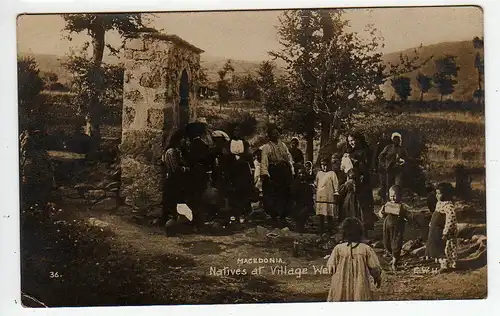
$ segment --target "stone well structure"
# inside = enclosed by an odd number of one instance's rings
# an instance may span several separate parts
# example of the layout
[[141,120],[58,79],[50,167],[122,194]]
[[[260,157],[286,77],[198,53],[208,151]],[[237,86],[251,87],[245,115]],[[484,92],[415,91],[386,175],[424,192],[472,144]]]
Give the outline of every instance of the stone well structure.
[[163,176],[161,164],[161,156],[165,149],[170,135],[176,128],[181,127],[196,117],[196,96],[198,88],[198,78],[200,67],[200,55],[203,51],[174,35],[167,35],[156,32],[144,32],[130,36],[127,40],[125,48],[125,63],[123,97],[122,132],[122,138],[120,147],[121,161],[121,185],[120,194],[126,204],[140,210],[154,210],[161,207],[163,188],[162,182]]

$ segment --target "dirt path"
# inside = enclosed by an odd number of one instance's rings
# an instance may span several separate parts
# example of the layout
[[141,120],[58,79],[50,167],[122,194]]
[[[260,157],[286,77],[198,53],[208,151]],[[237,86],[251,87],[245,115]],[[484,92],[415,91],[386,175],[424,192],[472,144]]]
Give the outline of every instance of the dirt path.
[[[329,288],[330,278],[326,271],[326,259],[317,255],[297,258],[292,255],[292,247],[276,245],[276,241],[260,236],[253,227],[228,236],[213,236],[193,234],[176,237],[166,237],[161,229],[146,227],[139,227],[118,216],[100,213],[99,219],[110,224],[109,228],[116,236],[115,241],[122,246],[127,247],[139,257],[154,255],[158,256],[171,255],[187,258],[193,261],[193,266],[189,267],[190,272],[202,278],[207,276],[216,277],[224,284],[229,286],[243,276],[253,276],[272,285],[274,291],[290,294],[289,301],[323,301]],[[395,274],[387,269],[384,274],[386,280],[381,288],[375,290],[377,297],[382,300],[423,299],[450,299],[482,297],[486,292],[486,268],[474,271],[452,273],[443,275],[423,274],[416,274],[411,267]],[[388,268],[385,260],[380,258],[386,268]],[[330,250],[325,250],[324,255],[329,254]],[[187,269],[180,265],[177,269]],[[281,273],[281,268],[285,268],[285,273]],[[462,284],[458,289],[456,284]],[[265,262],[253,262],[260,260]]]
[[[331,278],[320,267],[326,263],[325,255],[332,249],[307,249],[297,258],[292,255],[292,239],[268,238],[254,227],[231,234],[215,236],[203,234],[185,234],[178,237],[166,237],[162,229],[138,224],[123,216],[106,212],[88,211],[85,205],[66,206],[63,211],[48,219],[44,215],[27,219],[23,225],[22,256],[22,288],[24,292],[35,297],[49,306],[165,305],[176,304],[200,304],[296,302],[325,302]],[[476,270],[452,273],[444,275],[416,274],[411,267],[395,274],[385,271],[382,288],[374,290],[379,300],[446,299],[481,298],[486,296],[486,267]],[[281,266],[294,271],[293,275],[284,275],[272,270]],[[274,262],[258,262],[259,258]]]

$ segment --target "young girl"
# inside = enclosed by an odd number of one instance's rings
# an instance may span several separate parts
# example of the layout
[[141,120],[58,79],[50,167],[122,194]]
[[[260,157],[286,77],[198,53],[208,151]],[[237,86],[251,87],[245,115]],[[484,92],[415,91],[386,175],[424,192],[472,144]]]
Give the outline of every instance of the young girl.
[[371,247],[361,242],[363,235],[363,227],[361,222],[355,218],[346,218],[342,224],[342,233],[343,243],[337,245],[333,250],[327,264],[329,272],[333,274],[327,302],[342,301],[364,301],[373,300],[373,294],[370,287],[369,275],[373,276],[376,287],[380,287],[381,281],[381,269],[379,261],[375,252]]
[[449,183],[439,183],[435,189],[437,202],[435,210],[431,218],[427,247],[427,256],[434,259],[438,259],[441,264],[441,272],[445,272],[455,268],[456,266],[457,254],[456,250],[457,244],[456,238],[457,232],[457,223],[454,205],[452,201],[453,189],[452,185]]
[[321,159],[321,170],[317,173],[316,180],[316,215],[320,215],[320,233],[324,234],[324,227],[325,217],[327,218],[328,226],[328,231],[331,235],[333,228],[333,224],[334,218],[338,218],[338,198],[339,186],[337,177],[334,171],[328,171],[328,161],[325,159]]
[[406,222],[410,216],[406,206],[401,201],[401,191],[399,186],[392,186],[389,190],[389,201],[384,205],[382,207],[379,212],[379,217],[384,218],[383,229],[383,238],[384,246],[387,252],[392,257],[391,264],[393,270],[396,270],[398,264],[399,264]]
[[355,174],[354,170],[350,169],[347,173],[347,177],[346,182],[341,185],[339,192],[339,220],[342,220],[348,217],[353,217],[358,218],[363,223],[363,214],[358,199],[356,195]]

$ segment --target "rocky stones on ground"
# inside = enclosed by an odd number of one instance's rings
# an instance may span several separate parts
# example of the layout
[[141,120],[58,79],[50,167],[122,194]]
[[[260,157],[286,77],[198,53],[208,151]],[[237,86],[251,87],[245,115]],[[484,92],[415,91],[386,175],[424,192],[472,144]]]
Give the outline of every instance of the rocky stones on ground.
[[94,218],[89,218],[87,221],[88,224],[95,227],[101,228],[105,228],[109,226],[110,226],[110,224],[101,220]]
[[97,202],[97,203],[93,205],[92,209],[103,210],[107,211],[116,209],[118,205],[117,200],[118,199],[111,197],[107,197],[109,198],[106,198]]
[[402,248],[402,255],[405,255],[413,250],[422,246],[423,244],[421,240],[417,239],[415,240],[410,240],[403,245]]
[[106,196],[106,192],[103,190],[88,190],[85,194],[85,198],[89,199],[90,200],[99,200],[105,197]]
[[411,251],[411,254],[416,257],[421,257],[425,255],[426,248],[425,244],[424,246],[417,248]]
[[261,237],[266,237],[266,236],[269,231],[268,229],[264,227],[259,225],[260,226],[257,226],[255,230],[256,230],[257,235]]
[[115,190],[119,188],[120,186],[120,182],[116,181],[114,182],[112,182],[106,185],[105,188],[107,190]]
[[468,239],[475,235],[485,235],[486,233],[486,225],[484,224],[478,224],[462,223],[458,223],[457,226],[457,237],[464,238]]

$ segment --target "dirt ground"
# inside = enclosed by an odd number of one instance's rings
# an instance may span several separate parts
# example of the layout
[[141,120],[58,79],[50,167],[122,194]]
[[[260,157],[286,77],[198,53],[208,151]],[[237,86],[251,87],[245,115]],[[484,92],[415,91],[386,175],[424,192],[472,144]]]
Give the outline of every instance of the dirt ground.
[[[326,300],[331,277],[323,270],[326,264],[325,256],[331,252],[331,245],[320,247],[301,246],[298,257],[293,257],[293,238],[269,238],[253,225],[216,235],[187,233],[174,237],[167,237],[162,229],[134,221],[132,217],[112,212],[89,211],[85,204],[65,205],[61,211],[56,210],[50,215],[30,211],[22,214],[22,292],[50,306],[168,305],[178,304],[262,303],[281,302],[320,302]],[[380,289],[375,289],[376,297],[381,300],[462,299],[485,298],[487,291],[487,279],[486,268],[433,275],[432,270],[415,272],[415,259],[405,259],[405,268],[395,273],[390,271],[385,259],[380,256],[384,268],[383,283]],[[292,270],[293,275],[278,275],[276,268],[282,266]],[[272,258],[276,263],[251,263],[255,258]],[[29,300],[24,299],[23,304],[31,306]],[[314,241],[315,235],[309,234]]]

